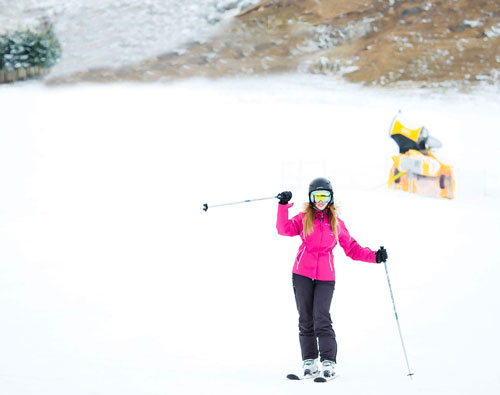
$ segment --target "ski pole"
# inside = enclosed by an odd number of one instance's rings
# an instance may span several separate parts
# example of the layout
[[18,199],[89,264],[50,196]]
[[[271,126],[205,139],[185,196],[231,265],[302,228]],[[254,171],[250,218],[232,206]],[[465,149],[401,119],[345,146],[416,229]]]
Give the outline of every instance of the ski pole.
[[208,204],[207,203],[203,204],[202,210],[207,211],[210,206],[210,208],[215,207],[219,207],[224,206],[233,205],[251,202],[264,200],[268,200],[277,198],[277,196],[271,196],[273,197],[268,197],[252,199],[249,199],[241,201],[226,203],[219,204],[208,206]]
[[400,326],[394,298],[388,271],[387,266],[386,260],[384,260],[384,265],[386,273],[388,283],[391,297],[394,311],[398,329],[401,342],[406,362],[408,369],[409,374],[408,375],[411,380],[414,373],[411,372],[411,371],[403,338],[401,328]]

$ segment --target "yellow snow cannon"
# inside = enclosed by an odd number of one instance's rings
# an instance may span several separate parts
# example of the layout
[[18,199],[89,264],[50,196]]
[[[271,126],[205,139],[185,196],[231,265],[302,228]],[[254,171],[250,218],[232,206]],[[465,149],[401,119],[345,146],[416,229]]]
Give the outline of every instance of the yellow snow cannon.
[[429,135],[428,130],[423,126],[413,129],[404,126],[401,119],[401,112],[398,112],[391,123],[389,133],[399,146],[400,154],[392,157],[393,163],[388,181],[389,188],[408,192],[430,197],[438,197],[452,199],[454,198],[455,185],[455,180],[451,166],[445,164],[438,160],[431,150],[439,148],[442,146],[439,140]]

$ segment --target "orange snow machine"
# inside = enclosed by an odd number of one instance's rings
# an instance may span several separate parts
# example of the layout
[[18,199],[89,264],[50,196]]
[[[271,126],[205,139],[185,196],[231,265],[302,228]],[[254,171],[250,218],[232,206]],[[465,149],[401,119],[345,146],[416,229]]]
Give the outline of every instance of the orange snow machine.
[[389,132],[390,136],[395,140],[399,147],[400,154],[392,157],[393,163],[388,182],[389,188],[399,190],[431,197],[438,197],[452,199],[454,198],[455,180],[451,166],[443,163],[437,159],[431,150],[439,148],[442,146],[439,140],[429,135],[428,130],[422,126],[415,129],[408,128],[403,125],[401,111],[392,120]]

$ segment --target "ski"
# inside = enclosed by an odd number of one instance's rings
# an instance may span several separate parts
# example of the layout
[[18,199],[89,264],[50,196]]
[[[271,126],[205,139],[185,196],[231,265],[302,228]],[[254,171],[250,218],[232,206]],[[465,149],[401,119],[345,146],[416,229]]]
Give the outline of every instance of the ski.
[[318,378],[319,372],[316,372],[318,373],[302,375],[290,374],[287,375],[287,379],[292,380],[296,380],[313,379]]
[[319,376],[314,379],[314,382],[321,383],[323,383],[331,380],[335,378],[336,377],[335,372],[333,375],[329,376]]

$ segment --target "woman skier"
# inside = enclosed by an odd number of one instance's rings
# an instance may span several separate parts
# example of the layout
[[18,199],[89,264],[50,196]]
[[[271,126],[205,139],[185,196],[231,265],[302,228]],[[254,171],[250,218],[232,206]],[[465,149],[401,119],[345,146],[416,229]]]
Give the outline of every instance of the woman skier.
[[[278,234],[286,236],[301,236],[302,242],[294,263],[292,276],[294,293],[299,316],[299,337],[303,363],[304,378],[319,376],[317,359],[320,355],[323,376],[322,381],[332,378],[335,374],[337,344],[329,311],[335,286],[335,273],[332,249],[339,243],[346,253],[351,259],[379,264],[388,258],[386,250],[382,247],[376,252],[360,246],[350,235],[343,221],[337,217],[332,188],[330,181],[324,178],[316,178],[309,184],[309,203],[305,205],[305,210],[289,220],[288,211],[293,204],[288,204],[293,194],[288,190],[277,195],[280,200],[278,205],[277,224]],[[290,375],[291,380],[298,376]]]

